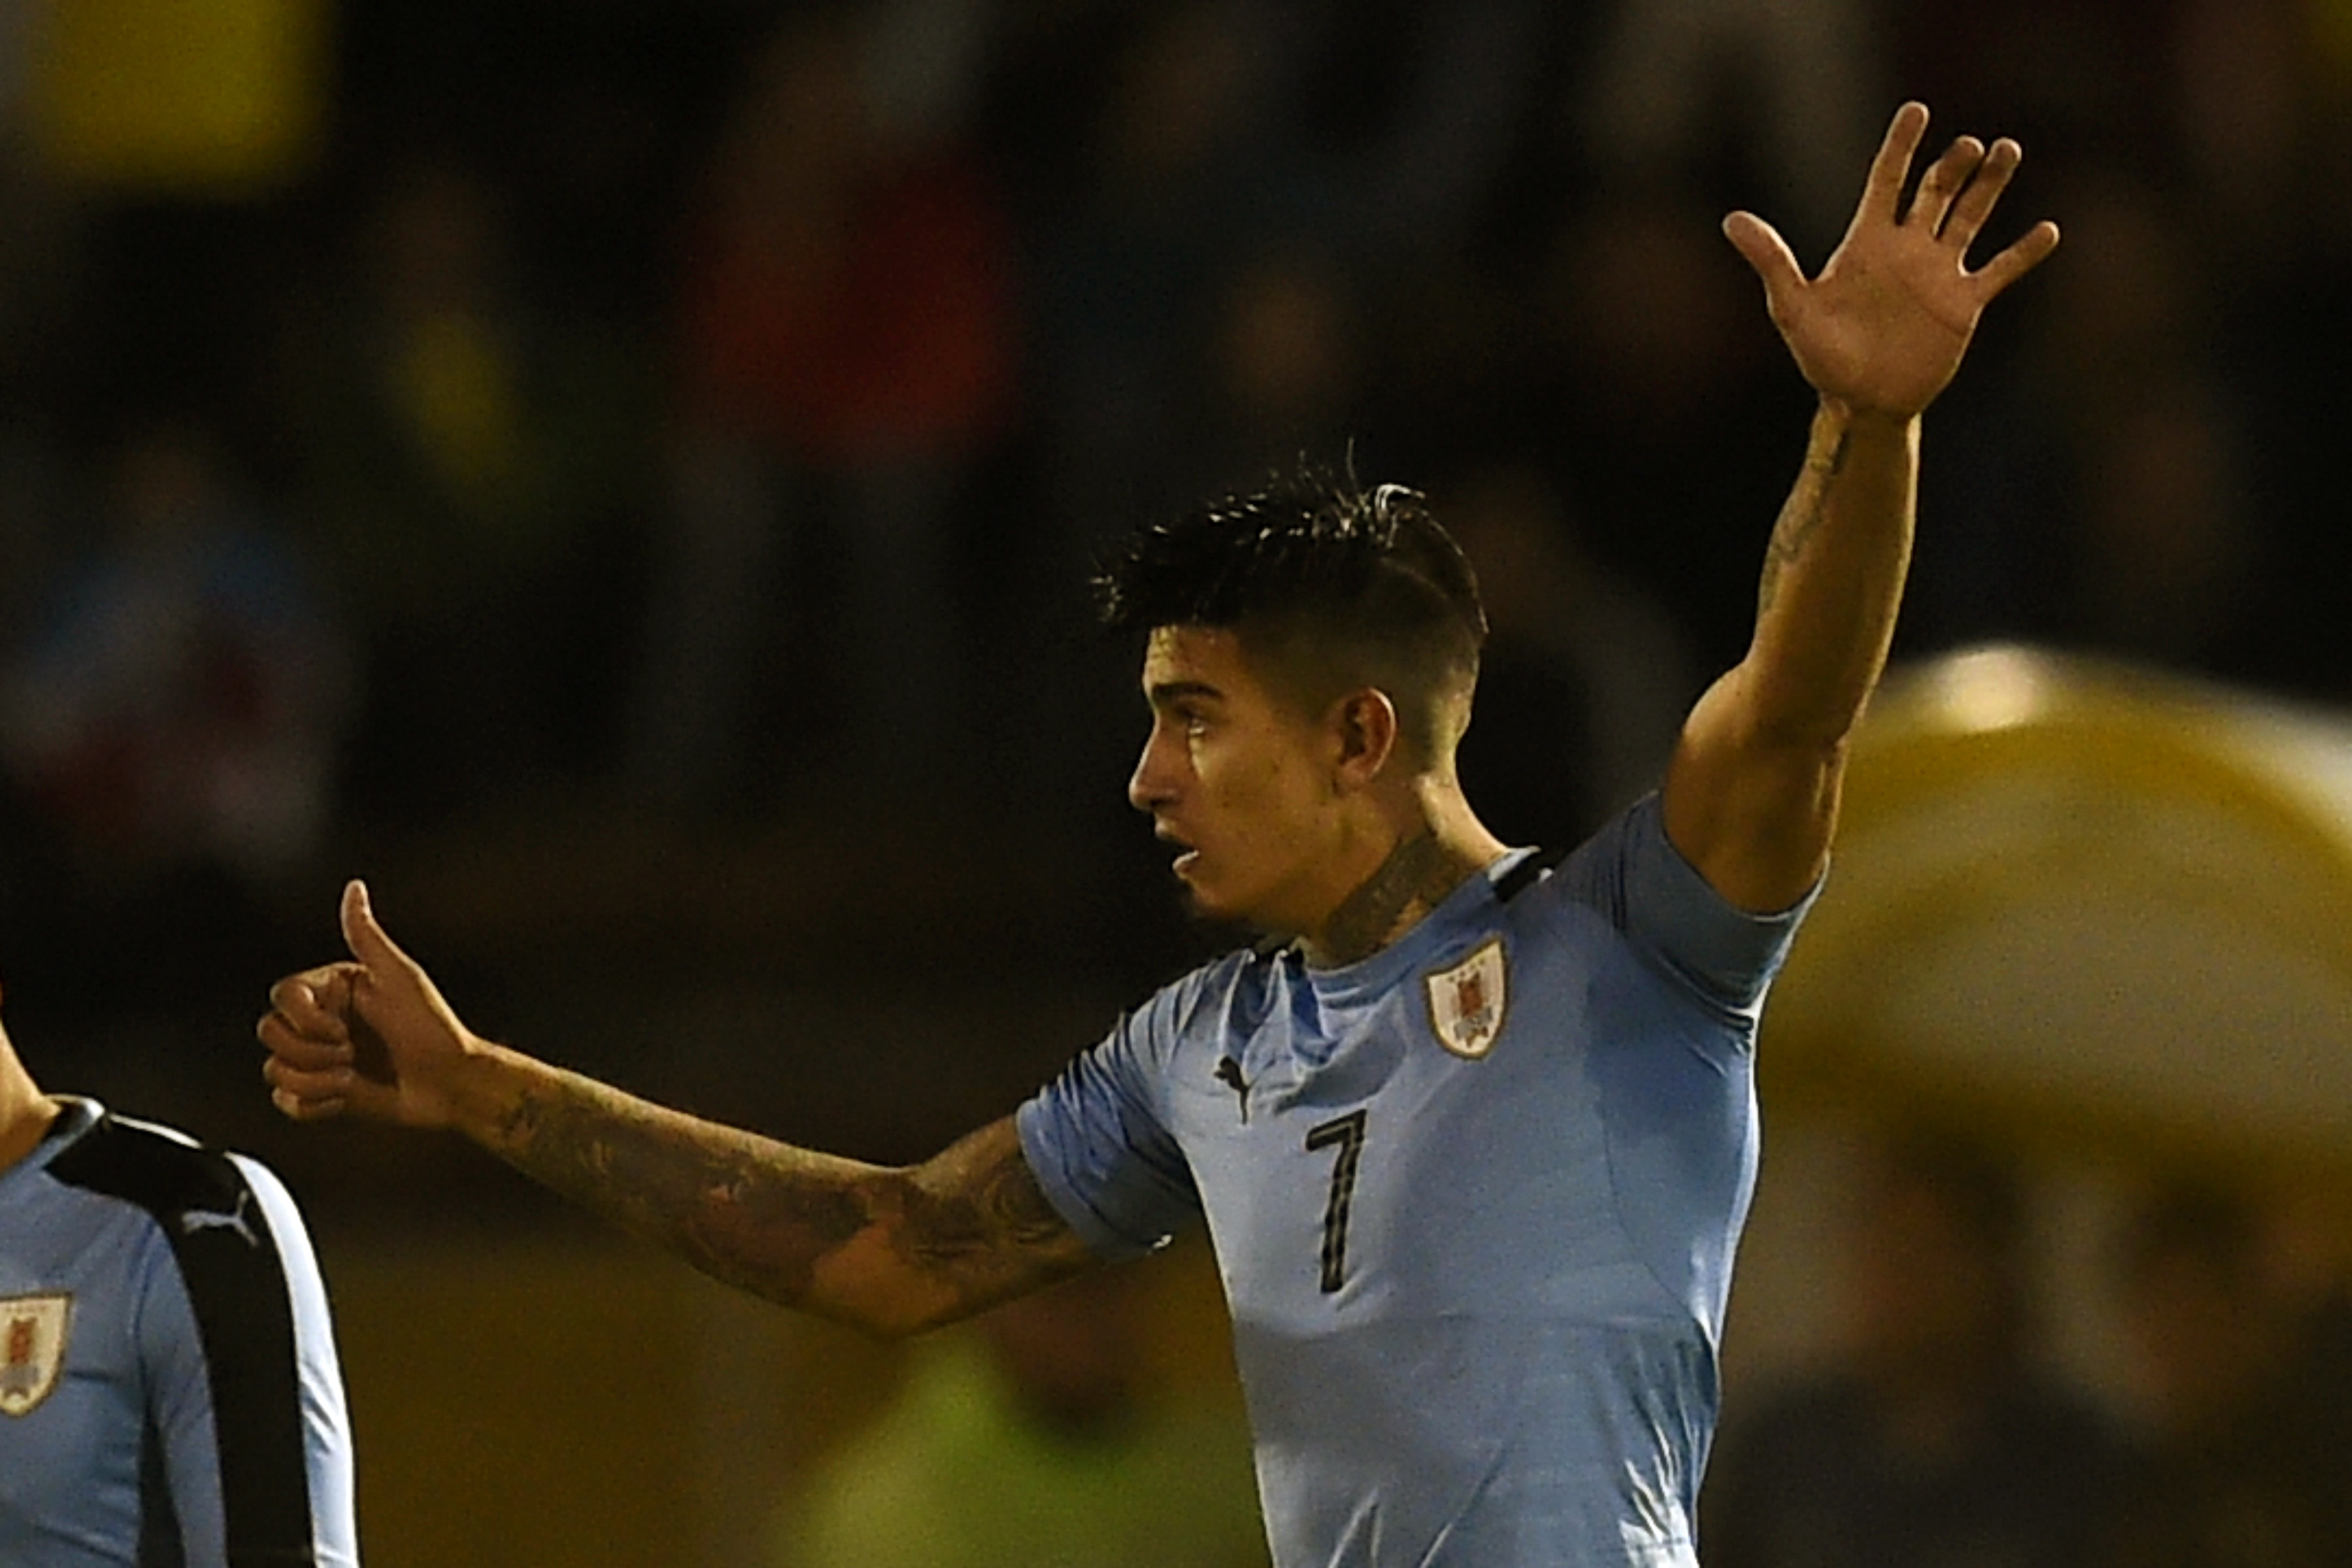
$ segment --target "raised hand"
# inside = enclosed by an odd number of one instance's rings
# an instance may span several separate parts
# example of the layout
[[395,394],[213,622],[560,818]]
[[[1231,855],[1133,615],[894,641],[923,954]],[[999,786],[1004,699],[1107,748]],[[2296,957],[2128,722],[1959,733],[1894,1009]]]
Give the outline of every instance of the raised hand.
[[1857,210],[1843,239],[1817,277],[1808,280],[1778,231],[1752,214],[1736,211],[1724,221],[1725,234],[1762,279],[1770,316],[1807,379],[1822,395],[1856,413],[1906,418],[1923,411],[1956,374],[1985,305],[2052,253],[2060,240],[2056,225],[2043,221],[1972,273],[1966,256],[2019,165],[2022,152],[2014,141],[1960,137],[1928,168],[1906,205],[1904,189],[1929,117],[1925,106],[1910,101],[1898,110],[1871,167]]
[[454,1079],[469,1057],[489,1048],[459,1021],[424,970],[394,942],[376,921],[363,883],[348,884],[341,906],[341,931],[353,958],[283,978],[270,991],[271,1010],[257,1025],[257,1035],[270,1053],[263,1067],[277,1108],[296,1121],[320,1120],[347,1112],[413,1126],[439,1127],[452,1123]]

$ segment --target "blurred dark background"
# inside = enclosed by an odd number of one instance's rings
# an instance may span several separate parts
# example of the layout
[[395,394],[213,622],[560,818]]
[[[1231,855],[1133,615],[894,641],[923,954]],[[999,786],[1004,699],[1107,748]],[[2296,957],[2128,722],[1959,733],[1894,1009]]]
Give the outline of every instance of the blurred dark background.
[[306,1166],[247,1090],[244,1033],[270,976],[335,953],[334,892],[353,873],[480,1025],[644,1087],[795,1133],[906,1155],[1009,1103],[1125,998],[1201,952],[1118,786],[1142,726],[1126,650],[1090,637],[1084,578],[1103,536],[1307,453],[1428,489],[1488,566],[1498,644],[1467,771],[1507,836],[1567,838],[1644,783],[1687,696],[1741,648],[1760,546],[1800,448],[1808,402],[1717,221],[1735,205],[1767,214],[1817,266],[1894,102],[1926,98],[1932,133],[2016,133],[2030,157],[1985,248],[2048,214],[2066,226],[2062,258],[2004,301],[1932,424],[1906,656],[2001,636],[2114,654],[2331,702],[2352,682],[2331,441],[2352,229],[2352,29],[2335,6],[2275,0],[2000,4],[1332,4],[378,0],[12,1],[0,111],[1,940],[11,1016],[47,1076],[192,1110]]
[[[1904,659],[2002,638],[2120,659],[2334,712],[2352,698],[2352,553],[2336,501],[2337,372],[2352,342],[2352,11],[2328,0],[1616,0],[1570,6],[1529,0],[0,0],[0,971],[11,1031],[38,1078],[263,1153],[289,1175],[342,1277],[377,1542],[441,1562],[410,1502],[452,1484],[418,1446],[446,1406],[391,1391],[488,1314],[553,1342],[609,1274],[434,1274],[457,1300],[410,1298],[405,1247],[583,1234],[584,1223],[445,1141],[285,1126],[267,1108],[250,1030],[273,977],[339,955],[335,899],[352,874],[477,1029],[700,1112],[875,1159],[910,1159],[1009,1108],[1128,1003],[1220,942],[1181,921],[1161,855],[1121,792],[1145,723],[1128,649],[1088,628],[1091,553],[1132,524],[1308,456],[1426,489],[1485,573],[1496,633],[1464,772],[1507,837],[1565,844],[1653,781],[1685,703],[1743,648],[1764,541],[1800,456],[1810,404],[1718,220],[1758,210],[1819,266],[1895,103],[1927,100],[1931,136],[2015,134],[2029,154],[1980,254],[2051,216],[2067,234],[2058,258],[1995,308],[1959,380],[1932,415]],[[700,1498],[762,1489],[734,1405],[698,1404]],[[648,1331],[694,1338],[706,1395],[753,1331],[700,1296]],[[467,1361],[474,1414],[529,1449],[534,1398]],[[538,1452],[556,1495],[583,1496],[580,1467]]]

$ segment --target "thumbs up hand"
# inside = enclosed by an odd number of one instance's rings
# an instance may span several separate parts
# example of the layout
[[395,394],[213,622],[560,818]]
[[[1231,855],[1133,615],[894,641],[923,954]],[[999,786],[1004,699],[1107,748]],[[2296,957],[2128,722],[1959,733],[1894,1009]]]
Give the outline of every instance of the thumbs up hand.
[[284,977],[269,992],[271,1009],[257,1025],[257,1035],[269,1053],[263,1068],[276,1106],[293,1121],[314,1121],[347,1113],[409,1126],[446,1127],[456,1120],[456,1083],[469,1060],[493,1048],[464,1026],[422,967],[397,945],[376,921],[364,884],[354,879],[344,889],[340,921],[352,958]]

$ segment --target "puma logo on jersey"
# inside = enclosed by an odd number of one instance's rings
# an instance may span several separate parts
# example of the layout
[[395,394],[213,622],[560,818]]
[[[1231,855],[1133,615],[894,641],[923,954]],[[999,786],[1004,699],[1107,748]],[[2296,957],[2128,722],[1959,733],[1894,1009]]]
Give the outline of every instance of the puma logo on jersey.
[[241,1192],[234,1210],[226,1212],[192,1209],[182,1211],[180,1220],[184,1234],[192,1235],[209,1229],[225,1229],[234,1231],[251,1247],[258,1248],[260,1242],[247,1222],[246,1209],[251,1194]]
[[1248,1120],[1248,1094],[1250,1086],[1244,1077],[1239,1060],[1228,1055],[1221,1058],[1214,1071],[1215,1079],[1234,1089],[1238,1099],[1241,1121],[1246,1125]]

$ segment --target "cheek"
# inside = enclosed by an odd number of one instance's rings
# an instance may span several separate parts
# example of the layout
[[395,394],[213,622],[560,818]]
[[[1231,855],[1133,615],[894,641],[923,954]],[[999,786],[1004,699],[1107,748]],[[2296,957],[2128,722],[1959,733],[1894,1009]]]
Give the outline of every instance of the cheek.
[[1287,759],[1260,756],[1225,759],[1229,764],[1202,773],[1202,787],[1230,831],[1237,837],[1262,843],[1271,850],[1306,847],[1312,840],[1324,799],[1304,771],[1287,764]]

